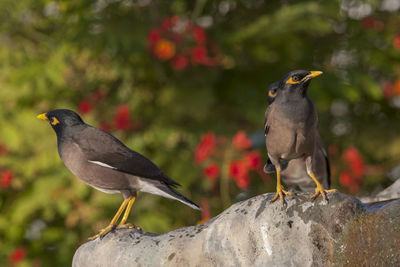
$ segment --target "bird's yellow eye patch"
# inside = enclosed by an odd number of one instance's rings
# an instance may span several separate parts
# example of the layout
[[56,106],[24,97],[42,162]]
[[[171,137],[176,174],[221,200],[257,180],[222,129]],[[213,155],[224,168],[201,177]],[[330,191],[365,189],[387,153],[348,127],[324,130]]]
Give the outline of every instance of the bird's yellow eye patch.
[[276,97],[277,93],[277,91],[274,92],[270,91],[268,92],[268,96],[272,98]]
[[57,119],[56,117],[52,117],[52,122],[51,123],[52,125],[56,125],[60,123]]
[[290,77],[286,82],[286,83],[293,84],[298,84],[303,80],[295,81],[293,79],[293,77]]

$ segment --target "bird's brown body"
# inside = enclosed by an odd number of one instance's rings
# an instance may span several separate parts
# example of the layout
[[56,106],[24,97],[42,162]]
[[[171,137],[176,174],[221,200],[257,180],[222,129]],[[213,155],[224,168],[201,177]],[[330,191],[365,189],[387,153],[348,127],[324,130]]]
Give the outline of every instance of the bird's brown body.
[[281,171],[284,171],[289,162],[295,160],[304,162],[291,167],[305,169],[308,175],[313,180],[316,185],[314,198],[321,194],[326,198],[326,193],[334,190],[325,190],[316,176],[318,169],[318,158],[322,144],[317,128],[318,119],[316,110],[312,102],[308,97],[306,93],[311,79],[323,73],[318,71],[312,71],[296,70],[285,75],[279,83],[277,92],[271,95],[275,98],[266,110],[264,128],[266,139],[266,146],[269,158],[277,171],[277,192],[272,201],[274,201],[279,197],[284,203],[284,195],[290,195],[291,193],[284,190],[281,184]]
[[[282,171],[281,175],[283,183],[289,187],[294,189],[298,187],[300,190],[310,192],[314,190],[315,184],[309,176],[307,172],[306,166],[303,158],[299,158],[295,159],[292,159],[288,164],[287,168]],[[329,166],[327,158],[326,152],[322,145],[322,141],[318,133],[317,135],[316,140],[316,145],[315,150],[313,154],[313,169],[318,180],[325,188],[330,188]]]
[[[290,160],[310,155],[312,155],[315,145],[315,131],[311,129],[316,129],[317,116],[314,108],[311,102],[304,100],[304,105],[308,109],[306,114],[299,114],[295,117],[291,114],[287,115],[290,111],[286,110],[286,106],[282,106],[279,102],[276,101],[269,106],[267,110],[267,116],[266,124],[269,127],[266,139],[266,144],[268,148],[268,153],[272,159],[283,159]],[[307,114],[313,114],[310,116]]]
[[[133,194],[130,188],[135,187],[133,182],[130,181],[129,176],[132,176],[121,172],[117,175],[115,175],[115,170],[110,168],[106,168],[96,164],[83,164],[84,162],[88,162],[89,160],[83,152],[80,147],[76,145],[72,139],[69,139],[61,148],[60,155],[67,168],[77,177],[87,184],[101,191],[108,193],[121,193],[126,198]],[[114,177],[111,180],[110,177]]]
[[[172,196],[170,191],[167,193],[160,189],[166,185],[162,181],[139,176],[129,173],[127,169],[123,170],[116,170],[114,166],[103,163],[101,157],[106,153],[108,157],[121,158],[130,158],[132,151],[123,145],[115,146],[115,139],[108,134],[99,129],[92,127],[86,127],[80,131],[75,133],[73,138],[65,138],[64,142],[60,142],[59,153],[62,160],[68,169],[76,176],[84,182],[98,190],[107,193],[121,193],[125,200],[139,191],[146,192],[181,201],[180,199]],[[154,169],[153,175],[164,179],[166,183],[173,185],[177,183],[167,177],[159,169]]]
[[38,116],[38,118],[49,121],[57,136],[58,151],[61,159],[68,169],[82,181],[96,189],[109,194],[122,193],[124,200],[116,214],[107,227],[102,230],[92,238],[102,237],[116,227],[116,223],[125,210],[123,217],[118,227],[130,227],[131,225],[126,222],[138,191],[154,194],[179,201],[195,209],[200,209],[200,207],[173,189],[180,185],[166,175],[152,162],[142,155],[130,149],[115,137],[104,131],[86,124],[82,120],[79,115],[70,110],[58,109]]
[[[303,191],[313,191],[315,183],[310,178],[307,172],[305,162],[303,158],[296,158],[289,161],[286,168],[283,169],[281,173],[281,178],[285,185],[292,189],[299,189]],[[322,140],[317,130],[315,138],[315,150],[313,154],[313,168],[316,174],[316,177],[321,184],[326,188],[330,188],[330,168],[328,156],[324,147]],[[270,106],[274,102],[279,90],[280,82],[275,82],[270,84],[267,91],[267,99]],[[263,170],[267,173],[272,173],[277,171],[269,158]]]

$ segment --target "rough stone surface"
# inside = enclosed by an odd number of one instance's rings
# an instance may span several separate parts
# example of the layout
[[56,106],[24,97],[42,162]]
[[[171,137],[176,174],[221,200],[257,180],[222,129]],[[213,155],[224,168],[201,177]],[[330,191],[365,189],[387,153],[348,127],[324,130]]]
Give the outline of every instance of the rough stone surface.
[[[73,260],[73,267],[88,266],[347,266],[364,266],[358,263],[368,262],[365,266],[399,266],[400,201],[378,206],[364,206],[356,198],[339,193],[329,194],[329,204],[320,198],[310,202],[311,194],[305,193],[298,193],[286,198],[288,204],[284,206],[279,202],[269,203],[274,194],[264,194],[235,204],[219,215],[204,224],[182,228],[159,235],[131,229],[116,229],[101,240],[97,239],[84,244],[77,250]],[[388,265],[379,265],[382,263],[391,263]]]
[[365,212],[358,214],[349,222],[344,230],[341,241],[336,254],[335,260],[336,266],[400,266],[400,200],[384,202],[366,206]]

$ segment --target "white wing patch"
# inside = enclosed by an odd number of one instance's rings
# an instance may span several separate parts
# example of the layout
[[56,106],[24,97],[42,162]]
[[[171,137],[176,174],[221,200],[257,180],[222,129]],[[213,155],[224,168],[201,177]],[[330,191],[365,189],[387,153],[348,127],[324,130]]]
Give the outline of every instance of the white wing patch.
[[102,189],[102,188],[91,185],[90,186],[102,192],[109,194],[114,194],[121,193],[121,191],[117,190]]
[[98,161],[94,161],[88,160],[88,162],[99,165],[100,166],[112,169],[118,169],[114,167],[102,162]]

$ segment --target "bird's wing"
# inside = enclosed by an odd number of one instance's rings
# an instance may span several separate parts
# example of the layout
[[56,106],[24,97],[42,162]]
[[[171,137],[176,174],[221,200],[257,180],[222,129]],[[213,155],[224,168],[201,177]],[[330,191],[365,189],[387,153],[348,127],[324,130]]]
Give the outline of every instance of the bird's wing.
[[321,149],[323,154],[324,154],[324,158],[326,163],[327,179],[328,187],[329,189],[331,185],[331,177],[330,162],[326,151],[324,147],[321,146],[320,149]]
[[273,102],[272,104],[270,104],[266,110],[265,114],[264,125],[264,134],[267,135],[269,130],[270,124],[269,126],[271,115],[273,112],[275,106]]
[[267,120],[269,111],[269,108],[267,108],[265,113],[264,124],[264,134],[267,135],[269,128],[267,124]]
[[114,169],[118,171],[149,179],[159,180],[171,186],[180,186],[180,184],[176,182],[163,173],[154,163],[142,155],[126,147],[123,143],[113,136],[104,131],[94,127],[89,127],[74,136],[73,140],[80,148],[86,156],[88,162],[105,167]]

